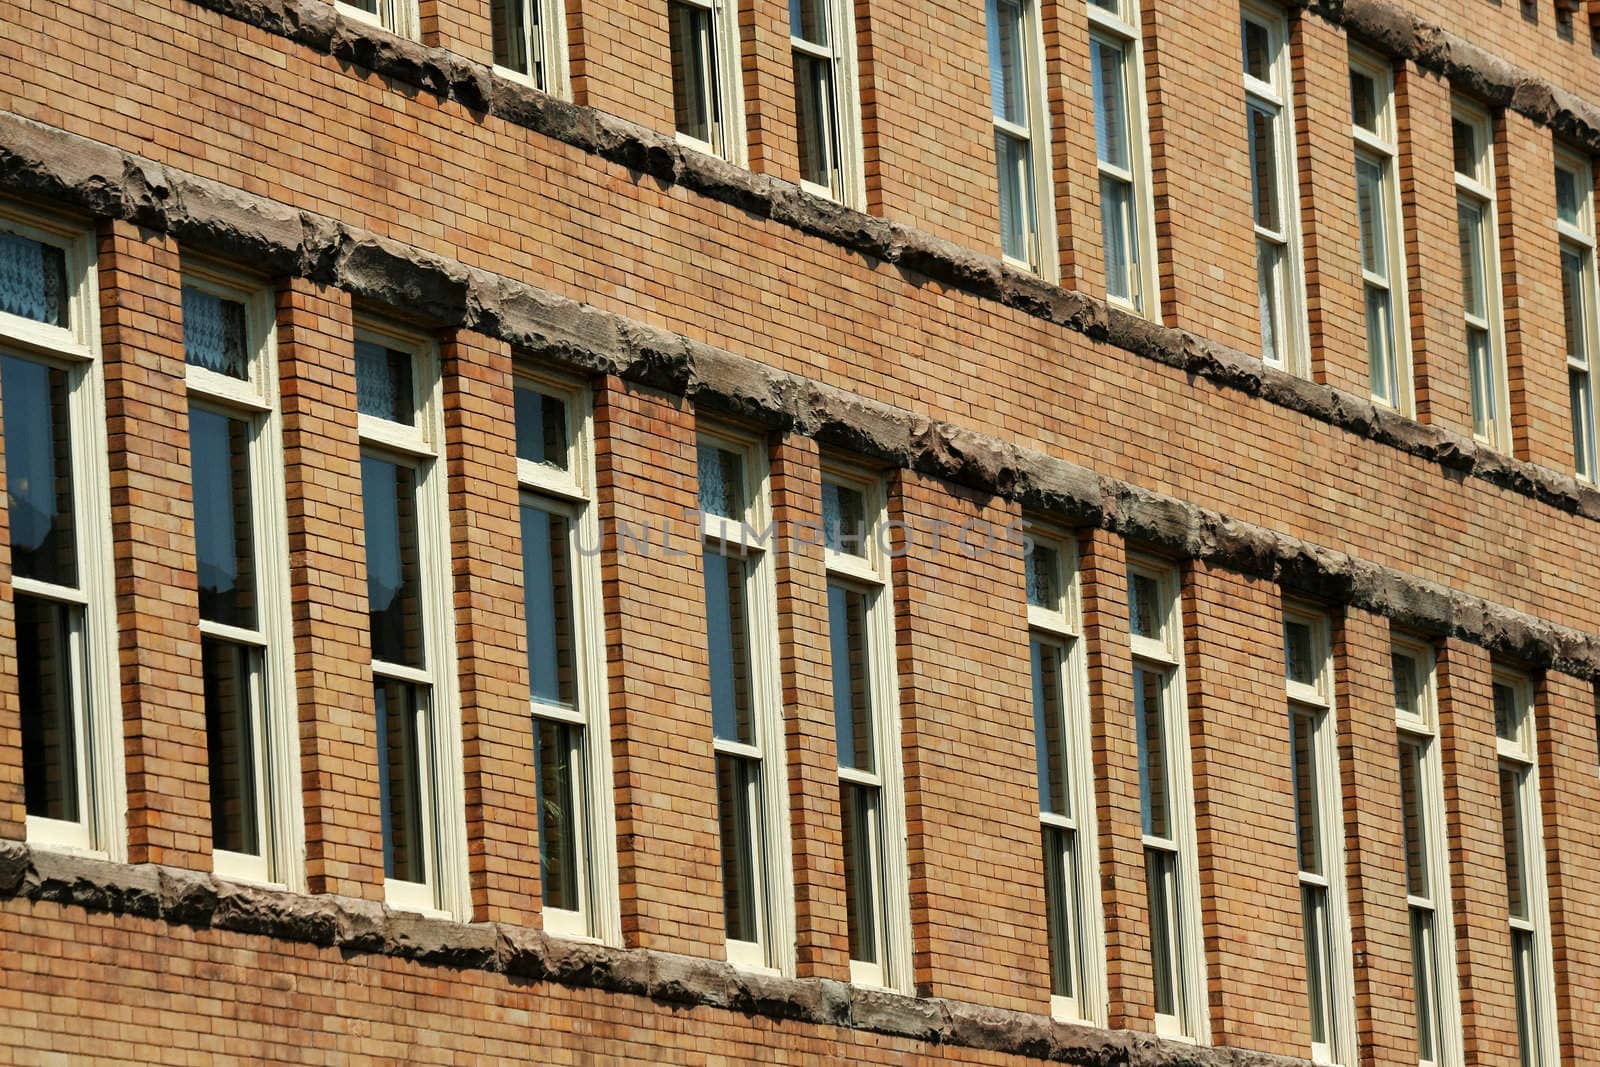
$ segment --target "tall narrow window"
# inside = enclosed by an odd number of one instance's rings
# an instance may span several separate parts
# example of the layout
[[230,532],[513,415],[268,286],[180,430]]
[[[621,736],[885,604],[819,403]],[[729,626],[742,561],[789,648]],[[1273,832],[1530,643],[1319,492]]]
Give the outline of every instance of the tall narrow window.
[[1025,563],[1041,829],[1053,1015],[1104,1024],[1105,991],[1103,935],[1099,892],[1086,675],[1083,659],[1075,550],[1070,541],[1042,539],[1033,534]]
[[599,531],[591,500],[593,477],[587,392],[568,386],[521,376],[515,386],[515,423],[521,514],[525,622],[533,735],[543,923],[547,932],[620,943],[615,860],[608,708],[600,618]]
[[339,12],[351,18],[377,26],[399,36],[415,39],[419,34],[419,23],[416,0],[336,0],[335,6]]
[[737,9],[729,0],[667,0],[675,122],[679,139],[693,148],[742,164],[745,158],[738,49]]
[[1193,794],[1181,654],[1178,571],[1166,565],[1139,563],[1130,567],[1128,578],[1135,713],[1157,1033],[1206,1041],[1209,1033],[1198,888],[1199,883]]
[[1258,272],[1258,298],[1262,357],[1265,362],[1301,375],[1309,375],[1309,345],[1305,305],[1303,257],[1299,233],[1298,187],[1291,96],[1292,78],[1289,66],[1287,17],[1281,9],[1248,3],[1242,9],[1241,27],[1247,132],[1252,180],[1252,201]]
[[791,43],[795,89],[799,164],[802,184],[812,191],[858,209],[865,204],[854,17],[852,0],[789,0]]
[[1493,679],[1493,699],[1496,728],[1506,885],[1519,1050],[1521,1067],[1553,1067],[1559,1059],[1555,1020],[1553,962],[1538,783],[1537,754],[1530,685],[1528,678],[1497,669]]
[[120,859],[125,845],[120,707],[102,376],[94,316],[92,242],[88,237],[35,220],[24,221],[0,207],[0,402],[3,406],[4,456],[16,632],[15,665],[20,702],[22,763],[27,836],[30,843],[96,851]]
[[1089,0],[1090,53],[1095,109],[1095,122],[1102,231],[1108,298],[1128,309],[1153,319],[1159,315],[1154,253],[1154,216],[1148,159],[1144,82],[1138,5],[1131,0]]
[[1004,256],[1029,270],[1048,276],[1053,269],[1048,223],[1051,199],[1049,126],[1043,93],[1042,65],[1043,45],[1037,18],[1036,0],[987,0],[987,25],[991,91],[998,178],[1001,242]]
[[1458,1067],[1462,1062],[1459,995],[1456,977],[1443,792],[1432,654],[1427,645],[1396,643],[1391,654],[1397,729],[1401,804],[1414,993],[1414,1006],[1419,1064],[1429,1067]]
[[1600,337],[1600,325],[1597,321],[1597,291],[1592,169],[1587,159],[1568,152],[1558,150],[1555,177],[1565,333],[1575,471],[1580,478],[1595,482],[1597,461],[1595,401],[1592,379],[1597,341]]
[[1404,413],[1411,413],[1412,388],[1404,278],[1404,249],[1398,178],[1398,148],[1391,67],[1381,61],[1352,52],[1350,71],[1352,131],[1356,147],[1356,203],[1359,219],[1370,379],[1373,399]]
[[776,594],[768,551],[769,514],[764,457],[756,444],[702,433],[698,453],[698,489],[704,539],[703,572],[707,620],[727,955],[732,962],[782,970],[792,969],[793,930],[782,741],[782,702],[776,658]]
[[208,756],[214,866],[220,875],[294,885],[300,880],[299,737],[288,590],[286,522],[270,294],[194,267],[185,274],[182,304],[187,379],[204,699]]
[[467,914],[459,725],[455,695],[454,632],[442,464],[438,462],[440,433],[438,367],[430,345],[406,336],[360,330],[355,347],[358,420],[362,444],[361,478],[386,896],[390,905]]
[[1472,419],[1474,435],[1494,447],[1507,452],[1511,446],[1496,212],[1492,125],[1489,113],[1460,99],[1455,103],[1452,123],[1455,178]]
[[1296,612],[1285,612],[1284,639],[1289,720],[1291,782],[1296,833],[1310,1025],[1310,1041],[1313,1061],[1351,1066],[1355,1061],[1354,986],[1350,926],[1344,880],[1342,797],[1339,785],[1336,726],[1332,695],[1332,664],[1329,623],[1325,616]]
[[568,96],[564,4],[553,0],[489,0],[495,67],[544,92],[563,97]]
[[891,597],[888,585],[882,491],[879,482],[827,475],[822,484],[831,669],[843,840],[848,937],[853,982],[900,989],[910,986],[910,928],[898,706]]

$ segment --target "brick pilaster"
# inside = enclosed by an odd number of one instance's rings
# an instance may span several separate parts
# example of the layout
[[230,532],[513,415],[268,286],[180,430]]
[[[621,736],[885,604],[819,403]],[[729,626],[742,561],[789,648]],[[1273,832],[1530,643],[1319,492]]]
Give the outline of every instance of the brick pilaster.
[[423,45],[446,49],[471,62],[491,64],[494,60],[490,0],[418,0],[419,25]]
[[[796,108],[788,5],[780,0],[744,0],[739,4],[738,13],[744,94],[748,129],[748,165],[753,172],[770,174],[791,181],[799,182],[799,160],[796,136]],[[855,62],[853,25],[842,46],[848,53],[847,62]],[[856,104],[840,93],[841,108]]]

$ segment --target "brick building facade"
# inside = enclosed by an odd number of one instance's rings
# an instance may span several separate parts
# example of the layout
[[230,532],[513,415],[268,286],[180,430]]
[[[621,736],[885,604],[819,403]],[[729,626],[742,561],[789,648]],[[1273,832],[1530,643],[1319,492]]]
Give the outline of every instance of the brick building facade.
[[1592,379],[1600,353],[1594,159],[1600,155],[1600,6],[1567,2],[989,0],[988,4],[566,0],[19,0],[0,15],[0,471],[0,1062],[808,1062],[1584,1064],[1600,1043],[1600,611],[1600,463]]

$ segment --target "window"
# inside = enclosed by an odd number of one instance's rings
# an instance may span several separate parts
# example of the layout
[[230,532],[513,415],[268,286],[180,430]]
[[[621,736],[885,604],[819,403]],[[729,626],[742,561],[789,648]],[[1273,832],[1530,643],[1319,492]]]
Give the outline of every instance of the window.
[[910,983],[910,926],[898,702],[891,595],[888,587],[883,495],[880,483],[839,473],[825,475],[822,486],[832,689],[835,717],[851,977],[857,983],[907,990]]
[[1438,747],[1438,721],[1432,651],[1425,645],[1397,641],[1391,655],[1397,730],[1407,896],[1414,988],[1414,1005],[1419,1063],[1431,1067],[1458,1067],[1462,1062],[1459,997],[1456,976],[1442,777]]
[[1148,161],[1144,81],[1138,7],[1132,0],[1089,0],[1090,52],[1095,108],[1095,121],[1102,229],[1108,298],[1125,308],[1154,319],[1159,315],[1154,256],[1155,241],[1152,196]]
[[415,0],[335,0],[335,6],[339,13],[356,20],[374,25],[402,37],[414,38],[418,37],[418,16]]
[[692,147],[742,165],[745,158],[742,112],[741,75],[738,51],[737,7],[727,0],[667,0],[675,119],[675,125],[680,141]]
[[1522,1067],[1553,1067],[1559,1059],[1555,1021],[1553,962],[1544,855],[1530,681],[1526,678],[1497,668],[1493,680],[1493,700],[1496,731],[1507,900],[1520,1060]]
[[1300,885],[1312,1056],[1314,1062],[1354,1065],[1356,1061],[1353,966],[1350,955],[1351,935],[1344,880],[1342,796],[1339,781],[1329,620],[1323,615],[1296,612],[1285,613],[1284,640],[1290,732],[1290,763]]
[[611,797],[610,735],[598,551],[600,533],[591,498],[594,480],[588,393],[565,384],[520,375],[514,393],[529,690],[533,729],[543,926],[548,933],[621,943],[615,850],[615,817]]
[[764,457],[759,446],[726,436],[701,433],[698,451],[698,488],[703,534],[703,573],[707,619],[725,922],[729,960],[738,964],[792,971],[793,919],[783,747],[783,719],[776,644],[776,589],[765,537],[770,525]]
[[490,14],[492,24],[494,63],[499,70],[527,83],[541,91],[563,97],[569,96],[565,40],[565,4],[555,0],[490,0]]
[[1241,26],[1246,119],[1252,181],[1252,204],[1258,267],[1258,300],[1262,359],[1269,364],[1306,377],[1310,372],[1302,251],[1299,234],[1298,185],[1291,100],[1292,80],[1288,51],[1288,18],[1281,10],[1247,3],[1242,11]]
[[202,663],[214,865],[219,875],[297,886],[301,879],[301,812],[298,761],[299,732],[290,617],[287,532],[271,293],[192,263],[186,265],[182,294]]
[[848,0],[788,0],[795,90],[799,162],[802,184],[811,191],[860,209],[865,203],[853,4]]
[[125,857],[125,803],[122,738],[102,369],[99,361],[92,237],[39,218],[23,219],[0,207],[0,401],[3,405],[4,455],[16,631],[16,653],[27,836],[29,843],[92,851],[117,859]]
[[1134,563],[1128,573],[1135,712],[1157,1033],[1209,1040],[1192,781],[1181,654],[1182,638],[1179,616],[1179,577],[1176,569],[1158,563]]
[[1474,435],[1504,452],[1510,449],[1509,399],[1506,366],[1493,163],[1493,127],[1488,113],[1459,99],[1455,104],[1452,125],[1455,178],[1472,419]]
[[455,679],[455,644],[443,465],[439,462],[440,394],[437,359],[430,345],[415,338],[370,328],[358,331],[355,349],[358,420],[362,444],[361,477],[386,895],[390,905],[467,916],[470,912],[465,880],[465,831]]
[[1595,402],[1592,381],[1596,343],[1600,330],[1596,319],[1597,293],[1592,171],[1587,159],[1558,149],[1555,174],[1565,332],[1575,471],[1580,478],[1596,481]]
[[1350,74],[1353,135],[1356,147],[1356,204],[1359,218],[1369,369],[1373,399],[1403,413],[1410,413],[1412,389],[1404,279],[1404,243],[1401,223],[1397,160],[1398,152],[1391,69],[1387,64],[1352,52]]
[[1081,629],[1075,548],[1070,541],[1046,540],[1031,532],[1025,565],[1047,925],[1053,1015],[1104,1025],[1105,985],[1102,916],[1098,891],[1099,877],[1086,668],[1080,638]]
[[1043,44],[1034,0],[987,0],[988,46],[998,180],[1002,255],[1029,270],[1048,276],[1054,268],[1048,222],[1052,200],[1049,131],[1042,76]]

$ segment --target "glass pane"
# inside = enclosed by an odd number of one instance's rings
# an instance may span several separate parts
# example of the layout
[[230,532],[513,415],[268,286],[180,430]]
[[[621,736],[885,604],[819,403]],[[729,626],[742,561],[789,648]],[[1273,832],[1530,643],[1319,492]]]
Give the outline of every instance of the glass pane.
[[1512,930],[1512,961],[1518,1033],[1519,1063],[1522,1067],[1533,1067],[1541,1061],[1536,1049],[1538,1031],[1534,973],[1535,962],[1534,939],[1530,931]]
[[418,720],[425,710],[423,689],[408,683],[377,677],[374,681],[385,877],[420,884],[428,881],[424,836],[424,773]]
[[532,74],[527,45],[527,18],[529,5],[527,0],[490,0],[490,10],[493,32],[494,64],[528,75]]
[[1574,248],[1563,246],[1561,252],[1562,286],[1567,359],[1580,366],[1588,366],[1588,299],[1585,281],[1588,253]]
[[1062,585],[1060,555],[1055,548],[1030,541],[1025,562],[1027,600],[1029,604],[1054,611],[1062,610]]
[[864,498],[859,490],[824,481],[822,487],[822,504],[825,545],[830,550],[865,557],[867,535]]
[[1469,326],[1467,331],[1469,370],[1471,389],[1470,398],[1474,432],[1483,437],[1492,436],[1497,420],[1497,391],[1488,331]]
[[1091,65],[1095,93],[1097,157],[1100,161],[1125,170],[1130,168],[1129,135],[1124,46],[1095,36],[1091,41]]
[[241,380],[249,380],[245,308],[243,304],[196,288],[185,286],[182,290],[182,315],[186,363]]
[[720,753],[716,758],[721,862],[726,937],[730,939],[750,942],[761,941],[759,904],[761,893],[759,860],[761,815],[758,783],[760,763]]
[[1581,476],[1593,478],[1595,466],[1595,442],[1592,415],[1593,409],[1589,373],[1578,370],[1569,370],[1569,383],[1576,472]]
[[1316,717],[1296,711],[1290,715],[1291,731],[1292,773],[1299,868],[1303,873],[1323,874],[1322,845],[1320,831],[1320,802],[1315,747]]
[[1178,987],[1176,873],[1176,856],[1166,850],[1146,848],[1145,855],[1152,961],[1156,1014],[1174,1016],[1179,1012],[1177,997]]
[[1130,571],[1129,580],[1129,614],[1132,634],[1160,640],[1164,616],[1159,580],[1153,576]]
[[583,910],[580,895],[580,841],[577,828],[578,786],[580,779],[581,728],[567,724],[542,720],[536,717],[534,723],[535,763],[541,869],[542,899],[545,906],[571,911]]
[[1059,645],[1035,638],[1031,641],[1036,751],[1041,810],[1047,813],[1071,815],[1068,773],[1066,726],[1062,663],[1063,650]]
[[1464,311],[1469,315],[1483,318],[1487,316],[1486,296],[1487,288],[1483,239],[1484,212],[1482,206],[1474,201],[1462,198],[1458,202],[1458,234],[1461,262]]
[[1513,918],[1525,919],[1529,917],[1527,878],[1523,848],[1524,839],[1520,798],[1521,779],[1527,768],[1502,760],[1499,770],[1500,801],[1509,915]]
[[257,624],[249,452],[250,427],[245,421],[200,408],[190,408],[189,418],[200,618],[253,630]]
[[15,595],[16,663],[21,719],[23,770],[26,814],[75,823],[85,814],[80,811],[77,718],[77,641],[81,609],[19,593]]
[[1029,144],[998,130],[995,137],[1002,251],[1006,256],[1031,264],[1033,260],[1030,238],[1035,227],[1032,187],[1032,159]]
[[412,355],[369,342],[357,341],[356,346],[356,380],[358,413],[409,426],[415,423],[415,398],[412,379]]
[[714,734],[717,738],[751,744],[755,744],[750,638],[745,590],[748,561],[707,550],[703,552],[703,580],[706,605]]
[[793,56],[796,102],[796,114],[800,175],[805,180],[838,192],[839,153],[838,144],[838,112],[832,62],[796,51]]
[[1366,321],[1370,376],[1373,396],[1394,407],[1399,407],[1398,370],[1391,310],[1391,294],[1389,290],[1369,285],[1366,289]]
[[789,0],[790,25],[791,35],[823,47],[828,47],[830,43],[827,0]]
[[1576,227],[1581,225],[1582,206],[1587,196],[1587,191],[1582,189],[1582,184],[1578,174],[1558,164],[1555,171],[1555,179],[1559,220]]
[[1268,28],[1246,16],[1242,21],[1242,33],[1244,68],[1245,73],[1262,82],[1272,82],[1272,58],[1271,35]]
[[1350,77],[1351,87],[1352,121],[1354,125],[1374,133],[1379,133],[1378,125],[1380,108],[1378,85],[1374,78],[1369,74],[1352,69]]
[[1325,1044],[1330,1040],[1331,1026],[1331,995],[1330,982],[1327,892],[1322,886],[1302,885],[1302,913],[1312,1040],[1316,1044]]
[[1454,169],[1459,174],[1472,179],[1479,179],[1479,159],[1484,147],[1481,143],[1479,127],[1474,124],[1457,119],[1452,119],[1452,128]]
[[1411,948],[1414,980],[1415,1014],[1419,1062],[1436,1063],[1439,1047],[1438,996],[1434,959],[1434,912],[1412,907],[1410,914]]
[[1054,996],[1071,997],[1075,995],[1075,973],[1077,968],[1075,942],[1076,897],[1075,892],[1075,836],[1072,831],[1047,825],[1042,831],[1048,942],[1051,974],[1051,991]]
[[868,648],[868,595],[846,587],[829,584],[830,649],[838,765],[870,772],[876,770]]
[[850,958],[865,963],[880,963],[879,941],[880,937],[877,888],[879,847],[877,839],[879,791],[875,788],[845,782],[840,784],[845,885],[847,900],[847,922]]
[[1279,200],[1278,166],[1275,116],[1264,108],[1250,104],[1247,111],[1255,222],[1257,226],[1275,233],[1282,233],[1283,223]]
[[1317,660],[1313,629],[1308,622],[1290,620],[1286,622],[1284,631],[1286,670],[1287,678],[1291,681],[1314,687],[1319,680],[1320,666]]
[[1407,894],[1418,898],[1431,899],[1431,874],[1428,862],[1429,842],[1423,778],[1423,768],[1427,742],[1402,736],[1399,746],[1399,761],[1404,849],[1406,865]]
[[74,527],[71,438],[67,373],[30,360],[0,355],[0,398],[3,402],[4,444],[13,575],[71,587],[78,584]]
[[258,810],[257,753],[261,739],[256,736],[251,704],[256,698],[259,651],[213,638],[202,638],[202,664],[213,844],[214,848],[249,855],[263,854]]
[[739,453],[725,449],[703,445],[698,448],[698,500],[700,509],[707,514],[740,520],[745,517],[746,510],[745,475],[743,458]]
[[1514,687],[1505,683],[1495,682],[1492,687],[1497,735],[1506,741],[1517,742],[1521,739],[1522,712],[1521,703]]
[[1420,718],[1422,714],[1421,694],[1423,682],[1416,659],[1408,654],[1392,651],[1391,660],[1395,705],[1397,711],[1411,718]]
[[12,233],[0,233],[0,311],[60,327],[69,327],[69,304],[64,250],[57,246],[43,243]]
[[1364,156],[1358,156],[1356,164],[1357,186],[1357,202],[1361,239],[1363,269],[1386,283],[1389,277],[1387,223],[1387,201],[1384,177],[1386,165]]
[[670,43],[676,129],[686,135],[708,143],[712,142],[715,102],[714,44],[710,11],[688,3],[672,2],[669,6]]
[[1134,221],[1133,189],[1130,184],[1110,176],[1103,176],[1100,181],[1102,223],[1108,294],[1139,305],[1140,301],[1135,274],[1135,265],[1138,249]]
[[521,519],[524,583],[525,617],[531,699],[572,709],[578,708],[572,579],[569,549],[569,521],[562,516],[526,503],[521,507]]
[[1012,0],[990,0],[988,7],[988,40],[992,104],[994,116],[1025,128],[1029,123],[1026,78],[1024,11],[1021,4]]
[[569,444],[567,430],[567,407],[562,400],[530,388],[518,387],[515,391],[515,414],[517,449],[518,458],[564,470],[569,469]]
[[362,455],[362,483],[371,647],[374,660],[420,668],[426,665],[420,595],[420,568],[414,470],[373,456]]
[[1163,672],[1137,667],[1134,671],[1136,722],[1142,802],[1143,834],[1168,839],[1172,835],[1169,792],[1170,788],[1166,742],[1165,710],[1163,705],[1165,677]]
[[1284,248],[1273,241],[1257,239],[1258,270],[1258,312],[1262,343],[1261,356],[1264,361],[1280,366],[1285,362],[1287,345],[1286,326],[1284,322],[1284,299],[1282,291],[1284,264]]

